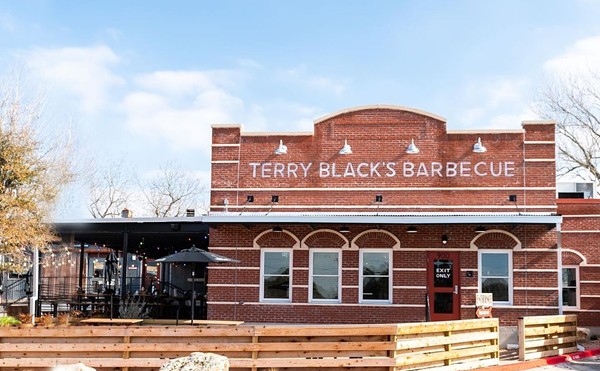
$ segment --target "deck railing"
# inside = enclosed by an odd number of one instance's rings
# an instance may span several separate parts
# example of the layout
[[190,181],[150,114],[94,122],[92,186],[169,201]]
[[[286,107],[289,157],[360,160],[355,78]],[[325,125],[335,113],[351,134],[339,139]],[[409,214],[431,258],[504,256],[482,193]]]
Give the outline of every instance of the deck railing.
[[548,357],[558,355],[572,353],[577,351],[577,315],[554,315],[552,316],[543,316],[523,317],[518,320],[519,350],[519,360],[523,361]]
[[97,369],[157,369],[169,359],[186,356],[193,352],[212,352],[228,357],[232,370],[262,370],[283,368],[298,370],[363,368],[375,371],[384,370],[428,368],[460,370],[495,365],[499,362],[498,319],[469,320],[426,323],[354,325],[251,325],[229,326],[220,325],[182,326],[73,326],[66,328],[0,328],[0,367],[27,369],[69,364],[81,362]]

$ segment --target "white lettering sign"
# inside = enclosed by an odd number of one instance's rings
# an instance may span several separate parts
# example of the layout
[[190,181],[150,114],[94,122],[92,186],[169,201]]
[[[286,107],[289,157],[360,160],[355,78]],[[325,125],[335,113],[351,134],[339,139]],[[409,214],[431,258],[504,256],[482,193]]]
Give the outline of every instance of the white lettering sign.
[[448,178],[493,177],[514,177],[516,172],[514,161],[482,161],[474,163],[467,161],[455,162],[449,161],[444,163],[440,162],[413,162],[409,161],[397,162],[381,162],[338,163],[334,162],[321,162],[313,166],[313,162],[292,162],[288,163],[278,162],[249,162],[253,178],[307,178],[311,176],[317,176],[321,178],[391,178],[395,177],[412,178]]
[[451,268],[436,268],[435,271],[435,278],[441,278],[446,279],[451,278]]

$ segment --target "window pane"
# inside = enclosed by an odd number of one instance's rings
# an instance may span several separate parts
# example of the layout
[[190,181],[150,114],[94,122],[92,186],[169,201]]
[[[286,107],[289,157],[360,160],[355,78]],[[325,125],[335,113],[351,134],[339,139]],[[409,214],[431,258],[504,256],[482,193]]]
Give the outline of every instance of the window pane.
[[453,260],[434,260],[434,287],[453,287]]
[[338,300],[338,277],[313,277],[313,299],[325,299]]
[[484,253],[481,255],[482,259],[482,276],[499,276],[508,277],[509,273],[508,254],[492,253]]
[[453,301],[454,293],[435,293],[434,298],[434,313],[453,313]]
[[388,277],[363,277],[363,300],[389,300],[389,281]]
[[289,276],[271,276],[264,278],[264,299],[289,299]]
[[576,269],[574,268],[563,268],[562,273],[563,273],[562,278],[563,287],[568,287],[568,286],[572,287],[576,287]]
[[328,253],[320,252],[314,252],[313,255],[313,275],[338,275],[338,271],[339,263],[338,259],[339,255],[337,252],[326,252]]
[[493,301],[509,301],[508,279],[500,278],[482,278],[482,293],[493,293]]
[[574,288],[563,288],[563,305],[568,306],[577,306],[576,289]]
[[363,253],[363,275],[389,275],[389,253]]
[[272,274],[289,275],[289,252],[264,252],[264,275]]

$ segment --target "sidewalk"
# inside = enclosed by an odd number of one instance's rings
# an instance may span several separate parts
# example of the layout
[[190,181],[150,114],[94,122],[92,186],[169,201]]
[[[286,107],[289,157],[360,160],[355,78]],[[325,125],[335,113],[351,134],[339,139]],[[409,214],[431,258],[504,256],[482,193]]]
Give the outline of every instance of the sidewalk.
[[[553,369],[545,367],[548,366],[558,365],[573,361],[574,362],[592,357],[600,356],[600,348],[594,348],[566,355],[550,357],[546,358],[528,361],[518,361],[518,353],[514,354],[512,352],[508,352],[502,355],[498,366],[487,367],[482,369],[492,371],[512,371],[538,369]],[[572,369],[579,369],[600,370],[600,360],[594,359],[586,368],[570,368]],[[569,368],[571,367],[559,367],[562,368]]]

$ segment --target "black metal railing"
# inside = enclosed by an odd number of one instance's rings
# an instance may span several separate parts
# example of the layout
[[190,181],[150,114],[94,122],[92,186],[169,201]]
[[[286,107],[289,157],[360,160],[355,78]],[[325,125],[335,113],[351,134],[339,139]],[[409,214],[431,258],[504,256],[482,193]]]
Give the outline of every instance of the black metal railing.
[[2,300],[2,305],[7,306],[23,300],[28,297],[27,289],[27,281],[25,277],[11,283],[5,287],[3,291],[1,296]]
[[[115,291],[111,287],[107,287],[106,282],[98,278],[84,278],[83,287],[79,287],[79,279],[75,277],[40,277],[36,316],[42,313],[51,312],[55,315],[61,311],[79,310],[89,315],[119,316],[119,306],[131,298],[141,298],[146,305],[151,309],[150,316],[154,318],[190,318],[191,292],[169,282],[153,280],[148,284],[144,284],[143,280],[137,277],[127,278],[124,294],[118,286]],[[3,304],[9,303],[28,298],[25,292],[26,286],[26,279],[21,279],[7,286],[2,295]],[[195,318],[206,318],[206,306],[203,296],[196,295]]]

